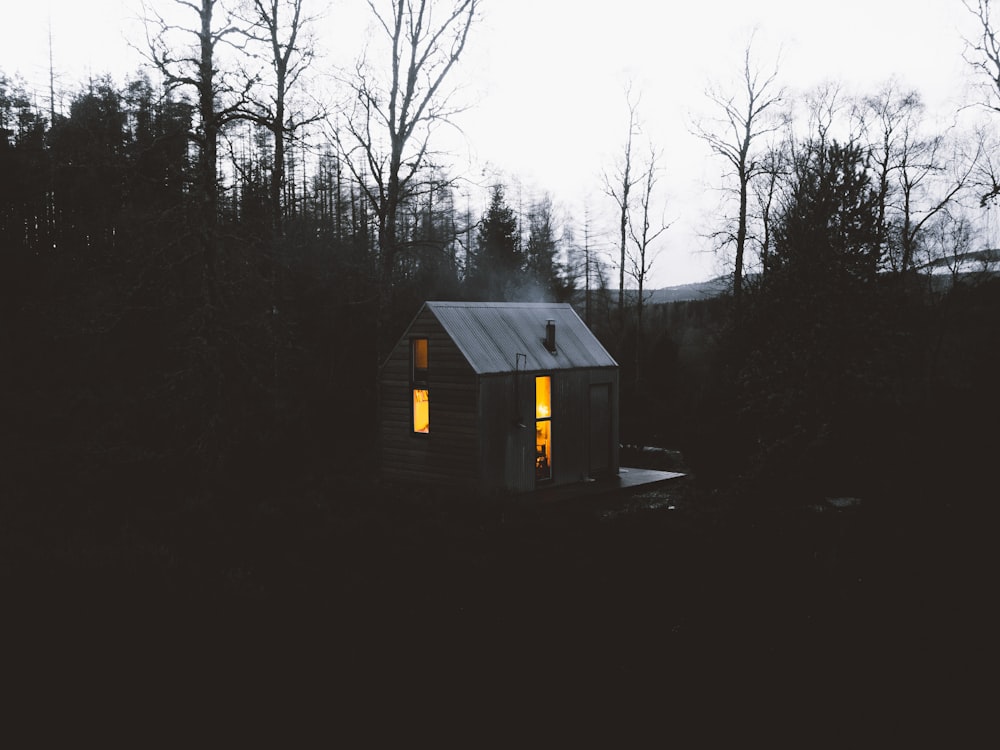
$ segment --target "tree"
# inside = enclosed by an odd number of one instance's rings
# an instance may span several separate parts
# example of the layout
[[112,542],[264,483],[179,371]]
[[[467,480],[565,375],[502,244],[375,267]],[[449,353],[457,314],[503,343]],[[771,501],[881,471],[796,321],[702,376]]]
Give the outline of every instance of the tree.
[[975,18],[978,25],[976,36],[965,41],[964,59],[973,69],[979,80],[983,97],[979,104],[995,112],[1000,112],[1000,38],[991,17],[991,0],[962,0],[965,7]]
[[865,149],[858,144],[827,143],[820,134],[796,147],[785,187],[779,194],[773,219],[773,248],[767,274],[745,294],[739,318],[735,319],[722,337],[723,366],[718,371],[720,390],[713,399],[732,420],[720,428],[739,448],[723,459],[746,480],[760,480],[771,490],[787,484],[797,494],[804,483],[827,477],[839,449],[850,450],[869,407],[890,389],[892,343],[901,340],[888,329],[885,312],[892,311],[875,280],[878,267],[877,194],[866,164]]
[[895,192],[894,172],[899,168],[900,132],[913,111],[920,106],[919,96],[915,91],[901,92],[895,81],[889,81],[877,94],[863,97],[859,116],[861,130],[867,141],[872,163],[875,170],[878,218],[879,244],[888,249],[890,240],[887,234],[889,209]]
[[[976,36],[965,40],[964,59],[973,69],[979,82],[983,97],[979,104],[993,113],[1000,113],[1000,39],[991,15],[991,0],[963,0],[963,5],[975,18],[978,25]],[[980,206],[984,206],[995,201],[1000,194],[1000,176],[998,170],[994,169],[987,155],[985,168],[981,171],[986,179],[981,188]]]
[[[183,331],[185,360],[177,366],[176,380],[186,382],[179,390],[193,395],[190,401],[195,434],[190,435],[192,451],[214,465],[224,461],[228,453],[246,444],[245,428],[251,411],[261,412],[275,403],[261,391],[270,380],[257,365],[275,371],[266,360],[256,360],[249,351],[266,347],[268,324],[262,321],[263,310],[270,309],[262,297],[258,263],[247,252],[254,247],[253,238],[220,231],[220,199],[219,146],[221,136],[229,125],[244,118],[257,77],[242,70],[248,29],[223,0],[173,0],[177,10],[188,21],[173,23],[147,6],[146,34],[149,48],[147,56],[162,77],[168,93],[188,94],[195,100],[195,127],[187,134],[197,151],[191,191],[186,194],[186,221],[180,229],[192,234],[192,241],[178,243],[195,248],[191,260],[200,265],[200,299],[189,304]],[[266,414],[257,414],[263,424]]]
[[599,262],[592,248],[591,241],[591,226],[590,209],[589,203],[584,205],[584,223],[583,227],[584,241],[582,250],[584,268],[583,272],[585,288],[585,322],[589,328],[592,324],[592,295],[593,283],[597,277],[595,264]]
[[502,300],[507,298],[519,280],[519,276],[523,268],[523,260],[521,252],[517,217],[512,209],[507,205],[503,187],[498,184],[493,187],[489,206],[480,224],[478,234],[478,247],[471,279],[473,294],[488,300]]
[[0,239],[12,247],[22,244],[35,249],[51,245],[52,218],[49,197],[50,190],[50,167],[45,149],[46,124],[43,115],[32,107],[32,98],[21,80],[12,81],[0,73],[0,176],[0,199],[2,206],[0,217]]
[[572,282],[565,277],[565,270],[559,262],[559,241],[551,197],[547,195],[534,203],[529,210],[528,221],[528,237],[525,248],[524,266],[530,284],[535,290],[524,288],[522,294],[531,299],[544,299],[550,301],[560,301],[564,298],[566,289]]
[[430,139],[435,127],[450,120],[459,111],[444,84],[464,50],[478,7],[478,0],[454,0],[443,9],[429,0],[368,0],[377,26],[388,43],[388,70],[380,71],[372,67],[365,56],[357,63],[353,77],[345,82],[352,98],[332,136],[346,163],[366,194],[376,214],[383,295],[388,295],[396,258],[401,249],[397,236],[399,206],[411,195],[419,172],[431,162]]
[[145,74],[128,83],[124,98],[130,114],[131,148],[137,174],[126,193],[131,208],[151,214],[179,207],[184,200],[185,182],[189,169],[188,135],[191,130],[193,113],[190,105],[171,96],[169,92],[163,97],[158,96]]
[[58,166],[55,171],[53,189],[54,199],[53,246],[69,252],[89,256],[110,252],[121,238],[121,230],[118,221],[125,192],[126,117],[121,96],[108,78],[90,85],[89,90],[73,99],[68,117],[60,119],[50,131],[48,139],[51,153]]
[[640,177],[639,212],[641,219],[637,222],[631,214],[629,218],[629,232],[634,250],[629,257],[629,274],[637,284],[636,319],[636,368],[635,377],[637,384],[641,378],[641,355],[643,344],[643,318],[645,282],[655,260],[655,255],[650,246],[671,226],[663,220],[654,221],[652,204],[659,175],[658,161],[661,155],[651,144],[648,159]]
[[806,290],[837,283],[838,278],[846,277],[865,282],[874,281],[879,266],[880,254],[877,209],[877,196],[866,168],[864,149],[856,144],[842,145],[834,140],[827,145],[817,142],[807,143],[796,162],[788,196],[775,230],[774,264],[792,275]]
[[173,24],[147,5],[145,19],[149,61],[162,76],[168,92],[189,89],[195,94],[197,126],[188,136],[197,145],[198,157],[194,183],[198,204],[198,220],[204,263],[205,288],[209,314],[220,306],[217,270],[216,226],[218,219],[218,145],[220,133],[226,125],[240,118],[250,89],[256,81],[246,78],[237,86],[233,74],[220,70],[219,50],[221,46],[239,44],[245,39],[246,30],[228,11],[220,0],[173,0],[178,9],[195,14],[197,21],[188,27]]
[[627,241],[631,200],[630,193],[638,179],[632,174],[632,151],[633,139],[638,129],[638,100],[633,101],[631,87],[626,87],[626,101],[629,113],[628,129],[622,156],[611,174],[604,173],[604,186],[606,194],[614,200],[619,210],[619,277],[617,309],[619,326],[624,324],[624,286],[626,270]]
[[712,152],[724,159],[735,182],[732,192],[737,196],[738,205],[735,220],[736,225],[735,234],[726,232],[725,244],[732,243],[735,249],[733,283],[732,287],[734,299],[738,305],[743,291],[745,262],[748,234],[748,206],[751,183],[764,167],[756,149],[762,138],[780,128],[783,123],[778,111],[784,99],[784,91],[776,86],[777,70],[765,74],[753,63],[751,39],[745,46],[740,80],[741,90],[736,94],[727,94],[711,87],[705,94],[720,114],[713,122],[699,124],[694,133],[709,145]]
[[759,172],[751,184],[757,211],[755,218],[759,223],[758,249],[761,275],[765,278],[770,268],[773,238],[774,216],[777,208],[776,204],[783,182],[789,175],[788,161],[790,157],[790,146],[787,142],[769,148],[761,159]]
[[948,143],[942,134],[926,135],[923,125],[924,104],[916,91],[901,91],[895,81],[889,81],[877,94],[862,99],[861,127],[875,172],[875,186],[877,198],[877,227],[884,260],[898,273],[904,274],[912,268],[922,232],[937,215],[951,204],[967,185],[979,159],[981,147],[972,154],[961,154],[956,150],[950,159],[944,154]]
[[273,76],[267,101],[257,96],[247,108],[246,116],[269,131],[273,139],[273,154],[270,187],[270,213],[273,226],[280,235],[282,228],[282,197],[285,185],[286,136],[294,136],[296,131],[321,118],[319,114],[295,117],[287,112],[290,93],[314,58],[314,45],[308,37],[317,17],[303,15],[304,0],[247,0],[246,19],[249,37],[265,50]]

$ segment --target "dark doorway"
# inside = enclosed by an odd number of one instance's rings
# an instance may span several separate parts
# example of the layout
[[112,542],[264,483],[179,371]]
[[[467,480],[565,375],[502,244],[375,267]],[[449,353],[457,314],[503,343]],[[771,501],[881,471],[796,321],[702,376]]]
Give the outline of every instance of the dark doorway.
[[594,477],[609,474],[611,467],[611,384],[594,384],[590,385],[589,410],[589,476]]

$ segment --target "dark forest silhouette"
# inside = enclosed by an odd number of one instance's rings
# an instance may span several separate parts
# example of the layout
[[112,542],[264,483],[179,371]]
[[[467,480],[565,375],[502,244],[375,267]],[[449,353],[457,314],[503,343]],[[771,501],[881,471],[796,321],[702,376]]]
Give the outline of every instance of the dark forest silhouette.
[[[661,304],[609,283],[623,269],[599,261],[588,218],[560,216],[557,196],[517,197],[513,185],[490,185],[487,205],[475,208],[416,126],[452,115],[433,92],[413,123],[385,113],[372,68],[352,82],[353,113],[267,109],[275,84],[214,71],[204,44],[199,64],[182,71],[170,46],[153,46],[159,85],[143,71],[123,84],[99,77],[81,86],[64,113],[39,105],[16,79],[0,71],[0,422],[6,575],[31,558],[48,590],[66,593],[86,578],[105,594],[128,588],[279,600],[301,590],[315,607],[333,589],[351,612],[431,612],[435,624],[463,608],[499,630],[502,613],[536,608],[567,633],[584,622],[624,640],[678,631],[692,654],[726,660],[753,653],[750,635],[780,645],[790,623],[829,616],[829,629],[802,625],[801,643],[845,629],[856,646],[868,636],[851,618],[856,612],[887,614],[856,588],[868,563],[897,571],[895,554],[919,556],[913,539],[934,526],[938,508],[961,514],[969,527],[995,504],[992,464],[1000,415],[1000,289],[995,254],[972,237],[968,211],[994,205],[1000,191],[990,179],[988,140],[944,148],[945,136],[919,130],[920,97],[893,84],[850,104],[846,137],[830,126],[832,113],[845,110],[831,88],[810,93],[805,133],[786,120],[758,132],[779,136],[748,155],[719,142],[735,173],[739,210],[707,231],[739,245],[739,264],[729,291],[706,299]],[[679,523],[662,514],[609,527],[584,505],[564,511],[383,484],[378,477],[375,410],[377,365],[425,299],[570,301],[621,366],[623,460],[643,460],[642,445],[674,449],[671,467],[688,473],[677,503],[692,512]],[[610,255],[647,252],[649,195],[638,182],[633,205],[618,191],[621,224]],[[860,498],[872,524],[791,514],[842,497]],[[446,66],[459,59],[476,3],[455,2],[456,34],[438,39]],[[762,601],[770,616],[742,639],[726,641],[726,628]],[[492,654],[496,664],[543,652],[520,628],[518,648]],[[925,514],[902,543],[889,517],[898,511]],[[591,647],[582,633],[560,656],[569,672]],[[616,677],[620,658],[607,650],[596,657],[599,674]],[[674,665],[674,647],[658,642],[651,658]],[[84,530],[64,543],[49,536],[51,526]],[[381,122],[387,150],[364,138]],[[981,561],[965,548],[953,565],[975,567]],[[638,665],[650,654],[630,645],[623,657]],[[955,604],[960,595],[941,583],[933,592]],[[245,21],[257,34],[272,28],[260,18]],[[865,557],[889,537],[899,546]],[[816,591],[805,605],[788,592]],[[945,540],[952,552],[963,546],[955,532]],[[847,648],[824,657],[832,670]]]
[[[891,490],[926,453],[974,471],[984,450],[973,424],[992,412],[988,391],[996,370],[995,284],[990,256],[974,252],[964,219],[950,212],[908,237],[911,216],[895,214],[869,149],[812,136],[787,146],[759,272],[747,277],[739,307],[724,301],[652,307],[639,319],[636,294],[627,295],[632,315],[622,320],[604,270],[591,268],[589,294],[583,290],[583,255],[545,196],[517,212],[498,183],[482,216],[471,214],[447,178],[430,169],[400,207],[391,279],[379,265],[377,213],[334,149],[313,154],[291,142],[276,221],[269,130],[247,119],[228,123],[214,178],[216,210],[206,225],[198,149],[188,145],[198,114],[184,99],[156,91],[142,75],[119,88],[109,79],[95,80],[75,96],[67,114],[50,119],[11,79],[3,78],[3,222],[7,425],[14,470],[5,479],[21,492],[56,480],[108,482],[128,474],[259,487],[281,482],[288,472],[346,470],[374,473],[374,379],[379,357],[426,298],[575,301],[592,326],[625,369],[624,440],[634,443],[668,443],[685,451],[705,478],[790,477],[802,492]],[[691,323],[682,310],[700,306],[711,312]]]

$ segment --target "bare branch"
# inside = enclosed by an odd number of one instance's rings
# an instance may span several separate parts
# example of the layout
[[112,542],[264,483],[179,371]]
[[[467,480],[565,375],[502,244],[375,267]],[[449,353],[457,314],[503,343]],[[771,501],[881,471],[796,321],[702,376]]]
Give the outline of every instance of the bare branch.
[[696,123],[692,132],[710,147],[711,151],[724,159],[727,165],[726,179],[733,186],[728,189],[737,202],[735,221],[737,225],[735,236],[731,243],[735,252],[735,268],[733,280],[733,293],[738,303],[742,291],[744,263],[749,232],[748,221],[748,204],[750,185],[763,168],[758,151],[759,145],[766,136],[784,128],[787,121],[781,110],[785,99],[784,90],[777,84],[778,66],[766,73],[754,65],[752,52],[753,38],[752,34],[744,49],[740,79],[739,93],[727,96],[710,87],[705,95],[718,113],[712,121]]
[[430,140],[436,125],[447,122],[459,110],[450,106],[450,93],[444,90],[445,82],[464,50],[478,5],[477,0],[453,0],[440,20],[434,20],[433,11],[437,6],[427,0],[388,0],[384,3],[369,0],[368,4],[377,25],[389,44],[389,65],[387,74],[381,83],[364,55],[356,64],[353,77],[343,81],[352,95],[344,110],[343,133],[334,133],[333,139],[353,175],[367,171],[375,180],[371,186],[365,186],[377,214],[383,275],[387,284],[400,245],[396,237],[396,221],[400,203],[407,197],[418,174],[428,166]]

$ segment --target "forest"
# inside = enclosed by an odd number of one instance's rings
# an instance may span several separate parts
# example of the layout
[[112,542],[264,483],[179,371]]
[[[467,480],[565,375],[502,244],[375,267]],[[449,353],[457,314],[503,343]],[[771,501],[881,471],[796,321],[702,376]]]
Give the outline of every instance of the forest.
[[[644,285],[663,224],[651,202],[663,160],[632,143],[637,109],[630,106],[619,160],[605,171],[606,196],[618,219],[614,238],[598,248],[584,217],[564,217],[550,194],[514,201],[512,185],[491,184],[481,213],[464,198],[433,144],[434,129],[453,115],[447,95],[450,71],[475,39],[477,2],[433,3],[448,12],[423,19],[424,2],[372,2],[389,54],[362,62],[341,81],[346,96],[333,109],[313,108],[299,85],[310,65],[308,0],[177,2],[188,15],[185,35],[153,13],[148,18],[148,66],[123,83],[98,75],[80,86],[63,112],[31,95],[13,71],[0,71],[0,299],[3,580],[30,601],[39,583],[80,607],[120,595],[157,599],[298,603],[332,587],[339,593],[324,607],[367,607],[442,621],[456,590],[485,623],[499,600],[508,610],[538,608],[555,626],[587,612],[591,581],[601,602],[641,621],[639,640],[657,628],[703,627],[684,653],[753,660],[721,623],[737,611],[679,583],[665,585],[686,616],[645,599],[657,569],[685,570],[749,607],[766,602],[769,627],[793,617],[786,591],[812,587],[811,612],[860,642],[866,637],[848,614],[872,603],[845,584],[893,532],[892,514],[914,513],[927,522],[900,542],[911,552],[944,507],[973,527],[992,513],[1000,367],[1000,255],[977,234],[976,216],[996,208],[995,121],[979,129],[938,128],[925,114],[919,93],[891,82],[856,97],[831,84],[794,95],[746,49],[742,90],[709,92],[720,119],[700,123],[697,134],[712,151],[727,187],[726,210],[711,231],[730,267],[723,294],[704,300],[653,304]],[[491,504],[379,483],[375,416],[377,367],[423,300],[570,301],[622,367],[622,444],[676,450],[683,503],[712,509],[680,521],[630,518],[610,531],[583,512]],[[996,85],[1000,70],[989,2],[977,4],[982,36],[968,42],[970,69]],[[839,520],[836,532],[794,514],[824,498],[861,498],[867,521]],[[750,568],[772,578],[772,589],[722,568],[771,546]],[[675,654],[664,645],[652,653],[624,649],[629,664],[666,663]],[[801,636],[760,626],[755,634],[780,649]],[[593,655],[603,676],[617,673],[617,656]],[[517,660],[542,648],[519,634]],[[749,532],[753,513],[781,521]],[[557,648],[557,662],[572,673],[575,659]],[[985,88],[984,103],[1000,102],[1000,90]],[[547,556],[552,545],[579,565]],[[542,583],[563,593],[545,602]],[[946,549],[965,548],[956,530]]]

